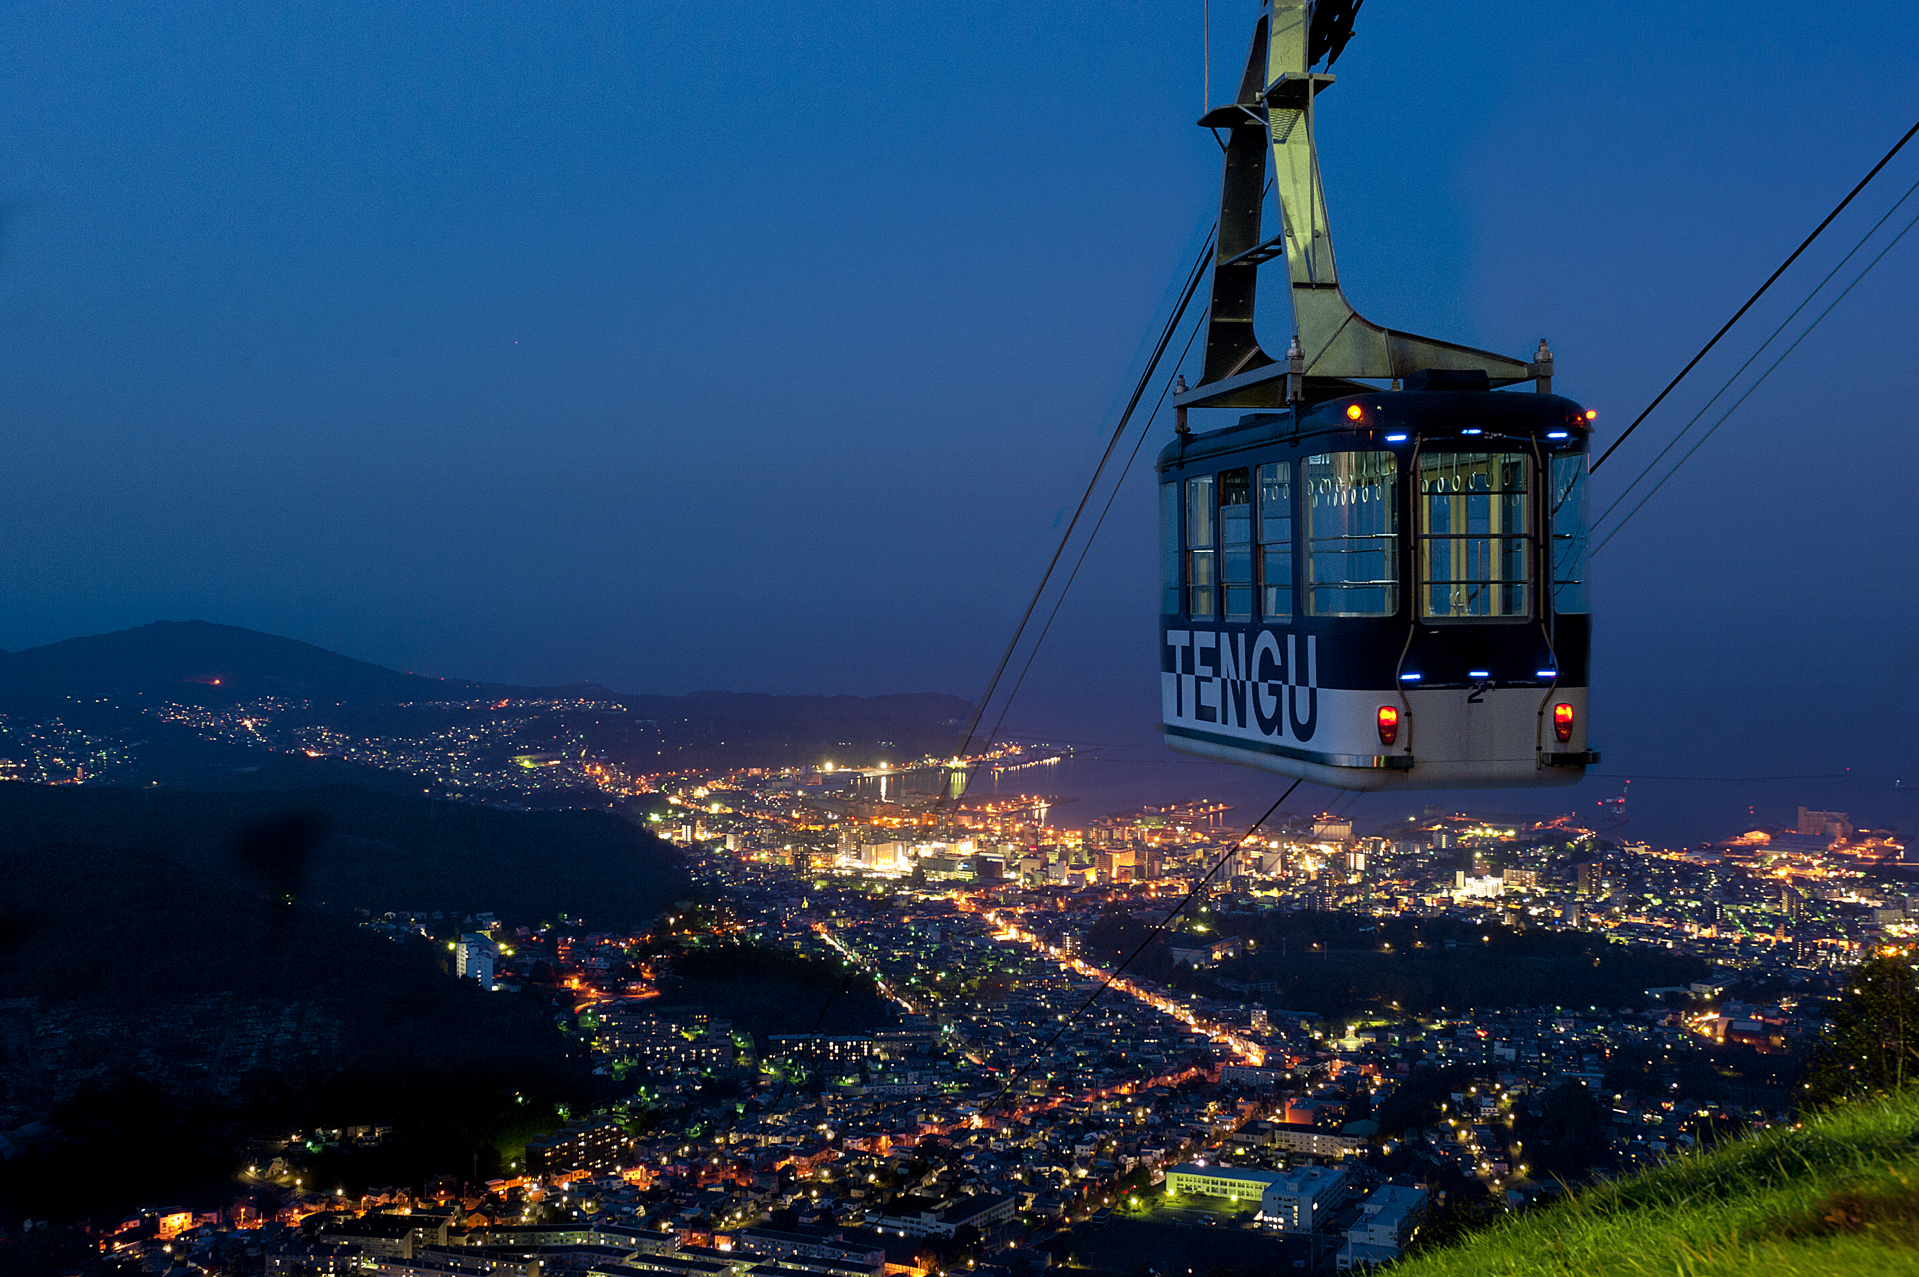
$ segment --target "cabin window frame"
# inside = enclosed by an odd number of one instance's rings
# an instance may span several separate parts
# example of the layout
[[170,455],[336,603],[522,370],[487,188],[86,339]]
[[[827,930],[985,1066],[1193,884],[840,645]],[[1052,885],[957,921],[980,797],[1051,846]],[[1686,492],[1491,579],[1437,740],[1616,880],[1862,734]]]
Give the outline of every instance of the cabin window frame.
[[[1278,623],[1291,623],[1295,617],[1298,597],[1297,578],[1293,556],[1298,518],[1294,501],[1293,460],[1289,457],[1254,465],[1253,486],[1257,525],[1255,553],[1258,577],[1258,602],[1261,619]],[[1279,495],[1269,501],[1266,495],[1269,483],[1278,485]]]
[[1218,621],[1219,617],[1217,557],[1216,475],[1209,473],[1189,476],[1185,481],[1184,524],[1186,614],[1193,620]]
[[1537,497],[1534,485],[1535,457],[1526,449],[1450,448],[1420,452],[1415,461],[1412,488],[1416,611],[1420,623],[1510,624],[1534,620],[1538,608]]
[[[1304,524],[1305,616],[1336,618],[1382,618],[1398,616],[1401,608],[1403,574],[1400,507],[1400,456],[1390,449],[1348,448],[1312,454],[1300,458],[1298,501]],[[1368,561],[1376,556],[1378,571],[1367,574]]]

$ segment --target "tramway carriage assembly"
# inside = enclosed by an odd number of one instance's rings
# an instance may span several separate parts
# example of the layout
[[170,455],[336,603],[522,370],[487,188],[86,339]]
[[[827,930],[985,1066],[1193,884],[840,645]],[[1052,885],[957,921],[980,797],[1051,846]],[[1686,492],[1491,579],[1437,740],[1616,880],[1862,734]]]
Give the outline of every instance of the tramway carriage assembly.
[[[1586,490],[1591,412],[1551,392],[1552,356],[1543,339],[1531,362],[1381,328],[1356,314],[1339,287],[1313,143],[1314,101],[1349,34],[1357,0],[1271,0],[1262,10],[1237,98],[1199,121],[1225,138],[1225,166],[1202,379],[1177,391],[1178,437],[1160,453],[1163,732],[1173,749],[1348,790],[1551,786],[1575,783],[1598,757],[1586,744],[1589,647]],[[1253,326],[1257,272],[1266,262],[1286,267],[1295,336],[1279,361],[1262,351]],[[1197,432],[1187,425],[1190,409],[1241,409],[1235,425]],[[1259,237],[1270,161],[1279,233]]]

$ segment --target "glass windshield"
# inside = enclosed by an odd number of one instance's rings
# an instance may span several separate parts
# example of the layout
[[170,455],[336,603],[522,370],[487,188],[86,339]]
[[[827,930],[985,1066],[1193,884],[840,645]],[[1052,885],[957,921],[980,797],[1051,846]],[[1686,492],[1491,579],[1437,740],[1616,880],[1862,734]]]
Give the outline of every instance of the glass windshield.
[[1418,457],[1417,520],[1421,615],[1432,618],[1516,618],[1530,615],[1530,514],[1527,458],[1517,453],[1427,453]]
[[1306,457],[1300,474],[1306,491],[1308,527],[1307,580],[1308,612],[1321,616],[1389,616],[1398,610],[1397,458],[1391,452],[1350,452]]
[[1264,619],[1275,621],[1291,621],[1294,609],[1292,545],[1293,529],[1291,463],[1282,461],[1261,465],[1257,471],[1260,556],[1259,572],[1262,591],[1261,608]]
[[1180,592],[1179,503],[1179,492],[1177,483],[1161,483],[1159,487],[1160,495],[1160,524],[1162,589],[1160,608],[1162,613],[1176,613],[1180,610],[1179,597]]
[[1552,491],[1552,575],[1553,609],[1559,613],[1586,613],[1590,611],[1587,583],[1588,529],[1587,492],[1588,458],[1584,453],[1553,456],[1551,463]]
[[1214,478],[1210,475],[1191,478],[1187,481],[1187,575],[1189,615],[1194,618],[1212,618],[1215,614],[1216,588],[1214,518]]
[[1224,619],[1228,621],[1251,620],[1253,595],[1253,540],[1250,471],[1240,468],[1221,472],[1218,477],[1220,569],[1224,598]]

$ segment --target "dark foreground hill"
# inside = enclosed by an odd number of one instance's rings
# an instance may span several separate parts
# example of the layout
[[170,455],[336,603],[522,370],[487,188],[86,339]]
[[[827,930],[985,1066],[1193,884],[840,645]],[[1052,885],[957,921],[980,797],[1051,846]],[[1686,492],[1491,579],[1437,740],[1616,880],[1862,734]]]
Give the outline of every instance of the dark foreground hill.
[[[496,1174],[515,1143],[554,1118],[552,1105],[594,1087],[589,1065],[567,1047],[546,991],[489,992],[453,974],[446,945],[407,935],[397,942],[355,925],[355,909],[447,914],[434,929],[455,934],[467,915],[489,911],[511,926],[571,918],[577,927],[608,930],[641,923],[687,891],[686,869],[674,848],[604,811],[508,812],[350,786],[223,792],[0,784],[0,1129],[49,1118],[67,1139],[29,1157],[0,1164],[0,1204],[63,1218],[221,1185],[250,1139],[308,1127],[391,1126],[393,1136],[377,1153],[384,1181],[417,1182],[430,1173]],[[91,1171],[114,1166],[104,1185]]]
[[[351,786],[213,793],[164,789],[0,784],[0,852],[31,859],[58,844],[128,851],[331,911],[492,913],[510,926],[574,919],[593,930],[641,924],[686,891],[688,881],[682,857],[670,845],[612,814],[592,811],[509,812]],[[0,899],[33,900],[21,885],[0,879]],[[169,935],[114,937],[114,944],[167,944]]]
[[[35,998],[46,1012],[62,1008],[132,1026],[158,1018],[193,1025],[160,1051],[153,1067],[182,1063],[205,1047],[203,1090],[208,1097],[224,1097],[249,1070],[226,1074],[244,1057],[283,1080],[317,1069],[457,1069],[483,1063],[503,1066],[550,1058],[555,1044],[545,1017],[521,1015],[519,999],[496,996],[449,974],[446,951],[419,937],[400,944],[320,911],[284,906],[226,876],[198,871],[153,855],[69,844],[0,852],[0,881],[7,883],[4,947],[0,947],[0,1001]],[[105,1060],[134,1061],[145,1045],[126,1039],[79,1034],[51,1043],[57,1058],[40,1060],[44,1086],[68,1090]],[[276,1029],[256,1042],[242,1042],[231,1030],[256,1007],[273,1007]]]
[[248,1141],[317,1126],[391,1126],[394,1173],[413,1180],[437,1172],[497,1172],[502,1132],[534,1115],[515,1094],[556,1096],[590,1084],[585,1065],[570,1056],[543,994],[490,992],[452,974],[445,949],[415,936],[396,943],[339,917],[279,903],[233,872],[207,872],[153,854],[69,844],[0,849],[0,1127],[49,1120],[64,1138],[0,1166],[0,1213],[69,1219],[161,1198],[189,1200],[205,1185],[220,1202]]

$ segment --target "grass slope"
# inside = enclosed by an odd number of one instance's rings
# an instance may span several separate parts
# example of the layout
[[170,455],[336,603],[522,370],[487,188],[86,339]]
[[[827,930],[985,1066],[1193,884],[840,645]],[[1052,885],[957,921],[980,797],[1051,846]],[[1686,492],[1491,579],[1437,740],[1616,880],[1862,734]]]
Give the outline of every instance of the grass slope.
[[1401,1277],[1481,1277],[1488,1274],[1660,1274],[1686,1277],[1762,1273],[1768,1277],[1919,1272],[1919,1089],[1890,1098],[1844,1107],[1794,1128],[1777,1128],[1577,1195],[1560,1205],[1510,1219],[1453,1247],[1417,1255],[1392,1270]]

